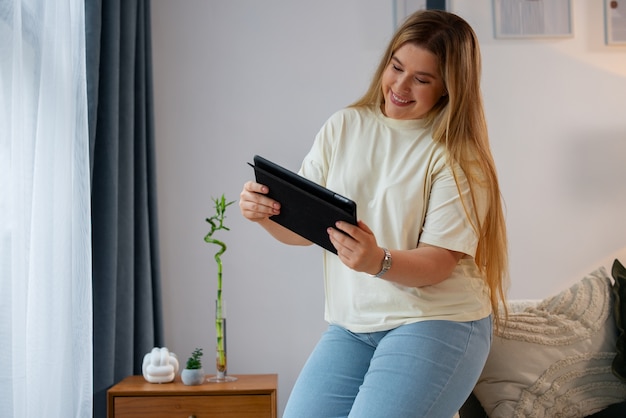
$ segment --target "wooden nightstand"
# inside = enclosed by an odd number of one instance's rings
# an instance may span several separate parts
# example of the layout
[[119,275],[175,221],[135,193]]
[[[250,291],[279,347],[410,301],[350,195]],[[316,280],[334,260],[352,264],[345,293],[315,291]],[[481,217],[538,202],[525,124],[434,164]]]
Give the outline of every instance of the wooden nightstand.
[[236,375],[238,381],[222,383],[205,383],[195,386],[185,386],[178,375],[174,382],[159,384],[149,383],[141,376],[129,376],[109,389],[107,393],[108,418],[137,418],[141,417],[162,418],[192,418],[277,418],[277,374],[267,375]]

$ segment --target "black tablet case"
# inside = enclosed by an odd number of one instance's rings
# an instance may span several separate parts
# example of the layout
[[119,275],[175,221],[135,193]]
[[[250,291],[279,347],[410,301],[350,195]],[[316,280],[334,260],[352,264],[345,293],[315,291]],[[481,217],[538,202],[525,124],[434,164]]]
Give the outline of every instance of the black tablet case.
[[336,254],[336,250],[328,238],[327,228],[333,226],[340,220],[356,225],[357,223],[355,202],[307,179],[289,170],[258,155],[254,155],[254,165],[250,164],[254,169],[257,182],[268,186],[269,190],[268,196],[277,201],[281,204],[280,214],[270,217],[270,219],[324,248]]

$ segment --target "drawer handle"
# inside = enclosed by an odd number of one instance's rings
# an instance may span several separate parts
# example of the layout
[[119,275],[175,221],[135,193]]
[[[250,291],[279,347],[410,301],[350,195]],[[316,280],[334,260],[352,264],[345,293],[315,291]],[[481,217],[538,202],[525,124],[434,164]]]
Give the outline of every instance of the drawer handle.
[[196,416],[195,415],[191,415],[187,418],[196,418]]

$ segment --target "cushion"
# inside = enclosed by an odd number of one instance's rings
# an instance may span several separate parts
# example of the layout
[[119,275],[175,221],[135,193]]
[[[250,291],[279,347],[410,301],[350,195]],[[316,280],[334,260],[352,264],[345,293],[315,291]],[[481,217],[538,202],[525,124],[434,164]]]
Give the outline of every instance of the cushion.
[[615,320],[618,331],[618,337],[616,345],[616,349],[617,353],[612,364],[612,371],[622,382],[626,383],[626,295],[626,268],[615,258],[612,268],[612,275],[614,279],[613,291],[615,300],[614,309]]
[[[488,418],[484,410],[473,393],[468,398],[462,407],[459,412],[459,418]],[[611,405],[605,409],[604,409],[585,418],[607,418],[626,417],[626,400],[620,403]]]
[[613,311],[612,282],[605,269],[601,267],[564,291],[520,312],[510,312],[507,324],[495,333],[492,347],[482,374],[474,390],[475,394],[490,418],[533,417],[557,417],[582,418],[626,399],[626,386],[612,373],[611,365],[616,353],[615,346],[617,337]]

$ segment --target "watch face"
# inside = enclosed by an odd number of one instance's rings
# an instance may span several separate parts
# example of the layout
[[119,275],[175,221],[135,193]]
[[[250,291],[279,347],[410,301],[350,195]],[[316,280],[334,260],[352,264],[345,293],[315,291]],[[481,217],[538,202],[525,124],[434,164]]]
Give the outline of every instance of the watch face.
[[386,248],[385,251],[385,256],[383,260],[383,269],[387,270],[388,269],[391,267],[391,262],[392,262],[390,253]]

